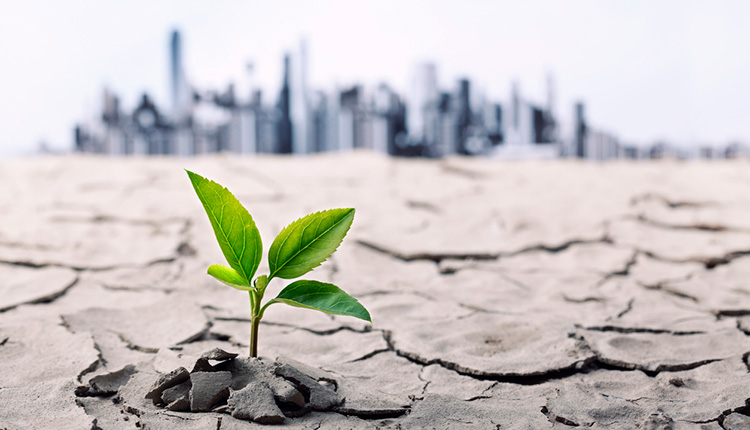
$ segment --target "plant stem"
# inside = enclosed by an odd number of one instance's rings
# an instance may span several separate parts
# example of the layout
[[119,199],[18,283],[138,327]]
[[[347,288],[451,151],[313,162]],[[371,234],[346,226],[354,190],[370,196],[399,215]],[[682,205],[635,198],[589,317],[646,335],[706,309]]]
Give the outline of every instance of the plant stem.
[[249,291],[251,307],[252,309],[250,343],[249,357],[257,357],[258,330],[260,321],[262,317],[262,313],[260,311],[260,303],[262,299],[262,293],[251,291]]
[[259,329],[260,317],[253,316],[251,324],[250,343],[250,357],[257,357],[258,327]]

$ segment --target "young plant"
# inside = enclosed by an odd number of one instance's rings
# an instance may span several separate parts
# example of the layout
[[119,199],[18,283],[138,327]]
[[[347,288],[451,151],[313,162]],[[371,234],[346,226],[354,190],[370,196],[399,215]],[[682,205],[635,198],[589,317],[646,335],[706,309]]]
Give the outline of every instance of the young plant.
[[369,312],[355,299],[335,285],[311,280],[297,280],[288,285],[273,299],[260,306],[266,289],[273,278],[291,279],[300,277],[321,264],[337,249],[351,226],[355,212],[353,208],[327,210],[310,214],[293,222],[282,230],[272,243],[268,256],[270,273],[253,279],[262,258],[262,244],[260,234],[250,214],[226,188],[197,174],[186,170],[194,188],[207,213],[220,247],[230,267],[217,264],[208,267],[208,274],[231,287],[248,292],[251,310],[250,357],[257,357],[258,328],[265,311],[271,304],[282,303],[297,307],[312,309],[331,314],[351,316],[371,322]]

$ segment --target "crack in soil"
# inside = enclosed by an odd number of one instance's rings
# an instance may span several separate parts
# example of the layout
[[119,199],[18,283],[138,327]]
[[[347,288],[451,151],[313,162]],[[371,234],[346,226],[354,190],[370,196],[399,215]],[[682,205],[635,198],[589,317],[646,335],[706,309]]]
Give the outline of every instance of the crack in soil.
[[744,308],[746,309],[723,309],[715,310],[714,313],[717,318],[728,317],[739,317],[746,316],[750,315],[750,309]]
[[99,355],[97,359],[90,364],[85,369],[78,373],[76,380],[80,383],[82,383],[82,379],[85,375],[95,371],[99,366],[101,363],[101,353],[97,348],[98,355]]
[[33,262],[26,260],[0,260],[0,264],[5,264],[9,265],[36,269],[41,268],[53,267],[69,269],[78,272],[82,272],[86,271],[91,272],[98,272],[122,269],[136,269],[164,263],[171,263],[177,260],[180,256],[175,256],[152,260],[143,264],[133,264],[127,263],[108,265],[110,266],[93,267],[79,266],[53,262],[39,263]]
[[132,342],[125,336],[121,333],[115,333],[119,339],[124,343],[127,348],[131,350],[145,353],[154,354],[158,352],[159,348],[154,348],[144,347],[136,344]]
[[747,369],[749,374],[750,372],[750,352],[747,352],[743,354],[742,359],[743,363]]
[[351,363],[363,361],[368,359],[379,354],[393,351],[389,348],[384,348],[382,349],[378,349],[364,355],[358,358],[353,359],[345,362],[346,363]]
[[423,375],[427,367],[422,365],[417,377],[420,381],[424,382],[424,384],[419,395],[410,395],[409,397],[412,402],[411,409],[413,409],[416,402],[420,401],[425,399],[427,389],[432,382],[433,381],[424,379]]
[[607,325],[601,326],[597,326],[583,327],[579,325],[575,325],[576,328],[579,328],[592,331],[626,333],[624,334],[632,333],[641,333],[664,334],[669,334],[677,336],[684,336],[702,334],[707,333],[703,331],[676,331],[661,329],[657,329],[637,327],[624,327]]
[[[92,419],[90,430],[104,430],[98,424],[98,419],[96,418],[86,410],[86,406],[85,405],[82,401],[77,398],[74,401],[76,406],[82,409],[83,409],[84,414]],[[8,429],[2,428],[1,430],[6,430]]]
[[748,232],[748,230],[728,227],[722,225],[701,223],[687,224],[671,224],[649,218],[641,214],[630,218],[644,224],[658,228],[672,230],[679,230],[713,232],[725,232],[729,231],[736,232]]
[[501,253],[500,256],[511,257],[530,252],[542,251],[555,254],[568,249],[573,246],[593,244],[614,244],[614,243],[607,233],[596,239],[574,239],[566,241],[557,246],[545,245],[543,244],[531,246],[520,250],[507,253]]
[[560,295],[566,302],[578,304],[592,302],[602,303],[606,303],[606,299],[599,297],[591,296],[578,299],[576,298],[571,298],[565,294]]
[[388,330],[382,330],[383,337],[387,344],[390,351],[393,351],[397,355],[421,366],[427,366],[435,364],[464,376],[470,377],[476,380],[502,382],[523,385],[539,385],[554,380],[563,379],[581,373],[587,373],[595,368],[596,360],[593,356],[583,360],[579,360],[569,366],[561,368],[548,370],[530,374],[522,374],[485,372],[478,370],[466,368],[457,363],[451,362],[440,358],[426,359],[417,354],[401,350],[395,347],[391,338],[392,333]]
[[53,247],[48,245],[40,244],[29,243],[19,242],[4,242],[0,241],[0,247],[23,249],[37,251],[58,251],[63,249],[59,247]]
[[632,310],[633,305],[634,301],[634,298],[631,298],[628,302],[625,308],[617,314],[616,318],[621,318]]
[[718,204],[713,202],[701,202],[679,201],[672,200],[661,194],[651,192],[638,195],[633,197],[630,202],[631,207],[642,201],[654,200],[662,203],[671,209],[690,208],[694,208],[714,206],[718,206]]
[[512,257],[527,253],[536,252],[545,252],[555,254],[566,250],[573,246],[604,243],[605,244],[613,244],[612,240],[607,234],[595,239],[573,239],[563,242],[558,245],[539,244],[526,247],[515,251],[501,252],[451,253],[450,252],[442,253],[420,252],[407,254],[376,244],[364,239],[357,239],[355,243],[362,246],[380,253],[405,262],[418,261],[431,261],[437,263],[447,259],[459,260],[494,261],[504,257]]
[[596,364],[604,369],[626,371],[640,371],[650,377],[654,377],[663,372],[676,372],[694,369],[705,365],[723,360],[722,358],[708,359],[688,363],[666,364],[660,364],[653,370],[647,368],[641,364],[628,362],[605,357],[588,343],[583,335],[578,333],[573,336],[585,344],[594,355]]
[[684,421],[696,424],[706,424],[714,422],[718,423],[722,429],[726,429],[724,422],[727,416],[733,413],[737,413],[743,415],[750,416],[750,398],[745,400],[745,405],[736,408],[723,411],[720,415],[715,418],[699,421]]
[[370,249],[389,256],[396,259],[407,262],[416,261],[431,261],[437,263],[445,259],[468,260],[496,260],[500,254],[486,253],[432,253],[426,252],[422,253],[406,254],[391,250],[362,239],[357,239],[355,243]]
[[683,299],[689,300],[698,303],[699,299],[696,297],[680,291],[670,288],[668,281],[667,281],[649,285],[643,284],[639,284],[647,289],[652,290],[660,291],[666,294],[674,296]]
[[406,206],[413,209],[423,210],[431,213],[438,214],[442,213],[442,210],[437,206],[431,203],[423,201],[409,200],[405,201]]
[[185,223],[190,221],[188,218],[174,217],[165,218],[160,220],[140,219],[125,218],[109,215],[100,215],[102,214],[89,217],[65,216],[56,216],[48,218],[51,222],[68,223],[95,223],[110,223],[131,225],[138,226],[147,226],[155,228],[161,228],[164,224]]
[[647,250],[637,249],[637,251],[648,257],[658,261],[670,263],[684,264],[691,263],[698,263],[704,265],[705,269],[710,270],[718,266],[729,264],[734,260],[744,256],[750,255],[750,250],[739,250],[730,252],[718,257],[693,257],[682,259],[676,259],[664,257]]
[[107,290],[114,291],[120,291],[137,292],[148,291],[152,292],[156,291],[165,293],[166,294],[171,294],[178,290],[174,288],[156,288],[147,286],[139,287],[123,286],[113,285],[102,283],[101,287]]
[[638,250],[634,250],[629,259],[625,263],[621,269],[611,272],[604,274],[603,278],[596,284],[596,288],[604,284],[604,283],[612,278],[617,277],[624,277],[629,275],[631,270],[633,266],[637,264],[637,258],[639,254]]
[[571,420],[557,415],[552,412],[546,405],[541,408],[541,413],[545,415],[551,424],[552,422],[553,426],[556,423],[560,423],[567,426],[575,427],[579,427],[579,424]]
[[[78,272],[90,271],[91,272],[98,272],[122,269],[135,269],[152,266],[158,264],[167,264],[172,263],[183,257],[196,255],[197,251],[189,244],[188,238],[184,238],[177,246],[172,256],[163,258],[155,259],[142,264],[133,264],[129,263],[113,264],[108,266],[94,267],[81,266],[52,262],[45,262],[41,263],[24,260],[0,260],[0,264],[37,269],[38,268],[56,267],[69,269]],[[191,225],[191,220],[185,220],[185,224],[178,234],[186,235]]]
[[75,279],[69,284],[60,290],[54,292],[42,297],[40,297],[24,302],[2,308],[0,308],[0,313],[2,313],[16,308],[23,305],[49,304],[53,302],[66,294],[79,282],[80,278],[76,275]]
[[[122,333],[112,330],[111,332],[118,336],[118,337],[125,345],[128,349],[149,354],[154,354],[159,351],[160,347],[156,347],[156,348],[139,345],[129,339]],[[174,344],[174,346],[182,345],[205,339],[209,336],[210,330],[213,325],[209,319],[205,326],[201,330],[187,338]]]

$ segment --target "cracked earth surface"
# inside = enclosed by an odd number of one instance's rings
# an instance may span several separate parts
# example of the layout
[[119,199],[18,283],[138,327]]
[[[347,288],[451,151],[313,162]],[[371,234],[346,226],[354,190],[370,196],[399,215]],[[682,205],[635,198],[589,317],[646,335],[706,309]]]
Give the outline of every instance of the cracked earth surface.
[[[159,375],[193,363],[202,352],[216,347],[246,355],[250,326],[247,296],[206,276],[206,266],[224,261],[209,223],[182,169],[187,167],[228,187],[253,214],[267,248],[284,225],[309,212],[334,207],[357,207],[355,223],[338,252],[306,278],[336,283],[369,308],[374,324],[282,306],[270,307],[262,324],[258,348],[262,356],[291,358],[328,374],[346,401],[333,412],[316,412],[286,420],[281,426],[298,429],[534,429],[579,427],[625,429],[750,429],[750,167],[747,162],[695,163],[590,164],[573,162],[507,163],[467,159],[433,161],[388,159],[365,153],[304,158],[220,156],[190,159],[119,159],[88,157],[58,157],[9,160],[0,163],[0,386],[0,429],[249,429],[263,426],[220,413],[186,413],[157,408],[143,396]],[[282,282],[269,286],[268,296],[283,288]]]

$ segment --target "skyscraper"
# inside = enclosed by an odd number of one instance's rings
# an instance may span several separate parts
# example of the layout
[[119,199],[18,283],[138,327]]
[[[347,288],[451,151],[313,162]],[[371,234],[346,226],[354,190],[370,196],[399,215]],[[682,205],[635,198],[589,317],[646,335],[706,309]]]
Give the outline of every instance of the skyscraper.
[[439,135],[438,147],[436,152],[436,156],[443,156],[456,153],[458,151],[457,147],[456,118],[454,114],[454,106],[455,98],[450,92],[443,92],[440,96],[438,104],[439,119],[438,123]]
[[174,29],[171,34],[170,43],[170,74],[169,78],[170,82],[171,113],[173,121],[177,122],[181,122],[188,113],[188,107],[190,103],[190,91],[186,81],[183,65],[182,44],[180,32]]
[[586,147],[587,127],[585,119],[584,105],[582,101],[575,104],[575,114],[574,125],[575,129],[574,142],[575,146],[574,151],[575,156],[579,158],[586,158]]
[[511,128],[512,132],[516,135],[520,133],[520,118],[521,114],[520,99],[518,84],[517,82],[513,82],[512,86],[511,95]]
[[294,131],[293,133],[292,146],[294,154],[306,154],[312,152],[312,146],[310,104],[308,98],[307,65],[307,48],[306,39],[301,39],[298,54],[292,58],[292,71],[291,82],[292,90],[290,96],[290,113]]
[[437,76],[435,64],[429,63],[424,63],[418,65],[414,73],[408,101],[408,107],[407,126],[410,140],[417,144],[428,146],[435,144],[436,136],[435,130],[436,112],[439,94],[437,86]]
[[518,82],[514,81],[511,86],[510,105],[505,140],[509,146],[528,145],[534,141],[533,122],[533,110],[529,103],[521,96]]
[[457,122],[456,127],[458,148],[457,149],[458,154],[469,155],[470,152],[467,148],[466,144],[470,127],[472,123],[472,114],[470,100],[470,81],[467,79],[462,79],[459,83],[459,92],[457,102]]
[[290,113],[290,56],[287,54],[284,58],[284,77],[278,103],[278,108],[280,115],[277,125],[277,147],[275,152],[280,153],[292,153],[292,125]]
[[493,145],[498,145],[503,143],[504,136],[503,135],[503,109],[501,104],[496,103],[489,106],[490,114],[490,120],[486,122],[485,127],[487,130],[489,139]]
[[183,51],[181,33],[176,29],[172,31],[170,41],[170,98],[171,104],[168,115],[171,119],[171,122],[176,126],[171,147],[172,153],[184,156],[194,154],[196,150],[195,136],[190,129],[186,127],[181,126],[190,121],[190,117],[192,108],[192,96],[190,88],[186,80],[183,62]]
[[547,127],[545,133],[549,142],[559,142],[559,126],[557,118],[556,99],[557,101],[556,92],[556,85],[554,77],[552,73],[548,73],[547,78],[547,102],[546,113]]
[[340,102],[340,107],[338,123],[339,128],[338,137],[338,149],[344,151],[351,150],[357,147],[357,138],[359,134],[358,112],[360,101],[360,96],[361,90],[357,85],[351,88],[341,91],[339,96]]

